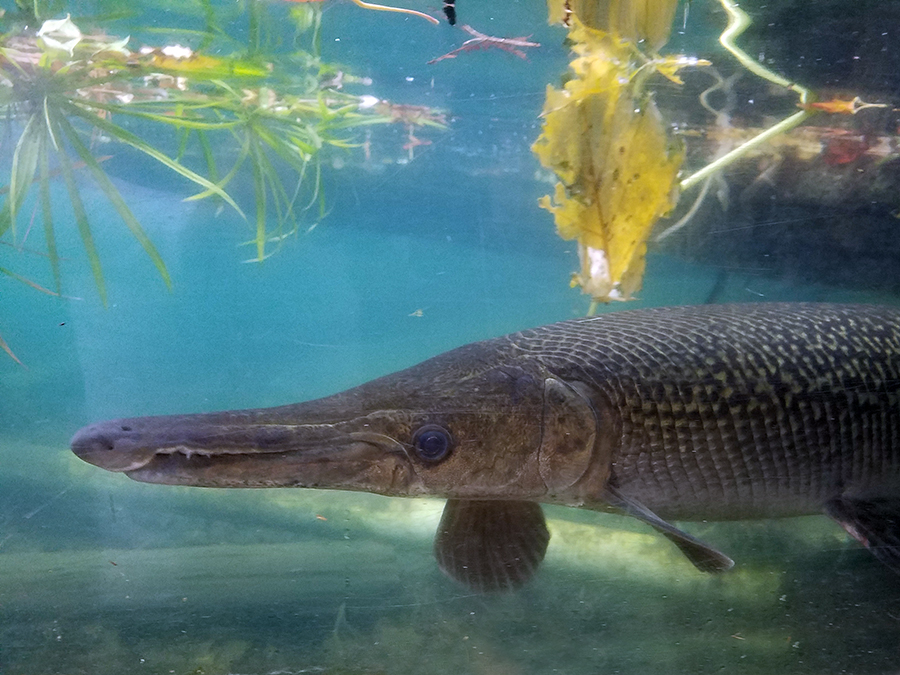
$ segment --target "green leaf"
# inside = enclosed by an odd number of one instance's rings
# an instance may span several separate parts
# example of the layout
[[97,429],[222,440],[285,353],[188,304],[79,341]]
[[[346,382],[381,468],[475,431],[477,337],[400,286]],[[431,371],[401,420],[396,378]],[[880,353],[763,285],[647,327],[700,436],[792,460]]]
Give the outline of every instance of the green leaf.
[[15,236],[15,227],[16,215],[23,203],[34,178],[43,135],[41,123],[37,115],[31,115],[16,146],[13,157],[9,189],[10,193],[7,201],[10,223]]
[[8,205],[9,199],[7,200],[0,209],[0,236],[4,235],[10,228],[12,223],[10,219],[10,209]]
[[[223,188],[230,183],[241,167],[249,155],[249,139],[245,139],[237,158],[234,164],[227,174],[218,183],[218,187]],[[186,198],[185,201],[193,201],[203,199],[212,196],[214,192],[207,190]],[[2,216],[2,211],[0,211],[0,216]]]
[[20,360],[13,352],[4,339],[0,335],[0,349],[2,349],[18,364],[23,367],[25,367],[23,363]]
[[207,167],[207,172],[211,182],[216,183],[218,180],[218,172],[211,146],[207,134],[202,130],[197,132],[197,136]]
[[[178,139],[178,150],[174,159],[179,162],[183,161],[187,149],[191,134],[191,130],[183,128],[178,128],[176,131],[176,135]],[[178,111],[178,115],[183,115],[183,111]]]
[[61,278],[58,251],[56,245],[52,214],[49,179],[49,150],[48,145],[51,139],[44,137],[42,145],[39,164],[40,198],[42,209],[42,218],[45,237],[54,283],[57,293],[61,293]]
[[202,119],[198,117],[188,117],[188,113],[197,113],[210,109],[217,111],[226,110],[230,108],[227,102],[219,99],[206,98],[195,102],[179,101],[177,105],[183,112],[182,116],[176,117],[172,115],[173,101],[168,99],[141,102],[143,106],[162,107],[164,112],[158,113],[136,108],[134,103],[130,104],[118,104],[96,101],[89,101],[90,111],[99,110],[115,115],[123,115],[134,118],[157,122],[176,129],[209,130],[226,130],[239,124],[238,120],[228,120],[224,119],[214,120]]
[[86,146],[82,143],[75,130],[64,117],[60,116],[58,124],[76,153],[89,169],[98,185],[119,214],[132,234],[136,238],[152,261],[162,277],[167,287],[171,289],[172,283],[164,262],[157,250],[113,183]]
[[253,166],[253,173],[256,207],[256,237],[257,257],[260,262],[264,259],[265,255],[266,231],[266,196],[267,192],[265,182],[265,176],[259,156],[260,150],[257,143],[253,143],[251,150]]
[[[89,222],[74,177],[71,161],[65,151],[60,151],[58,155],[62,174],[68,191],[76,222],[89,262],[102,304],[107,307],[107,294],[99,257],[94,242]],[[62,120],[62,114],[58,117]]]
[[41,292],[58,297],[59,294],[36,283],[23,276],[2,267],[0,267],[0,274],[4,274],[33,288]]
[[220,197],[240,214],[245,217],[242,211],[229,194],[213,183],[169,157],[130,132],[119,126],[97,116],[92,112],[72,103],[65,103],[64,111],[86,120],[89,124],[102,130],[113,138],[134,148],[158,161],[172,170]]

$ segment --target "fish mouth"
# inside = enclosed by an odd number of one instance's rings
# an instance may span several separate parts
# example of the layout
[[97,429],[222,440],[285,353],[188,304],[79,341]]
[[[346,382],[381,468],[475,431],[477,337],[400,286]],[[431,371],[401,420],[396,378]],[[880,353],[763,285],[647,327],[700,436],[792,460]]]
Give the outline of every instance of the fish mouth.
[[207,414],[117,419],[89,425],[78,431],[71,440],[71,449],[81,460],[110,471],[124,473],[130,478],[143,482],[206,487],[315,487],[371,491],[383,494],[407,494],[413,475],[405,446],[389,436],[371,430],[366,417],[346,422],[310,424],[291,423],[264,409]]

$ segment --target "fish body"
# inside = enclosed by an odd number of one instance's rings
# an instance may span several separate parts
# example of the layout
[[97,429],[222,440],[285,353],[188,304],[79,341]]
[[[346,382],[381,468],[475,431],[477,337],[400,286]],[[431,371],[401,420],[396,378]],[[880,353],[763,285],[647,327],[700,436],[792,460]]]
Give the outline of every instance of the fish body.
[[671,525],[668,520],[723,520],[828,513],[893,569],[900,571],[900,309],[875,306],[790,303],[636,309],[562,322],[460,347],[409,368],[323,399],[269,409],[115,420],[84,427],[72,440],[72,450],[86,461],[141,481],[214,487],[307,487],[361,490],[396,496],[436,495],[448,499],[434,546],[440,565],[453,577],[479,590],[516,586],[529,578],[542,560],[549,539],[540,502],[624,513],[645,521],[675,543],[700,570],[721,572],[733,564],[728,557]]

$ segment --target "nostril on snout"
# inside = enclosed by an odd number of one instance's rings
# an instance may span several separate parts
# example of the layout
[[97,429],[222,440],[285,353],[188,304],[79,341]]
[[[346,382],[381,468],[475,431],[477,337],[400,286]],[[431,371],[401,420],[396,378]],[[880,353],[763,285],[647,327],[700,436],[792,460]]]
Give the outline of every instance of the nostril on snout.
[[152,447],[142,447],[140,441],[142,434],[132,424],[112,421],[98,423],[82,428],[73,437],[70,444],[73,452],[82,460],[111,471],[129,471],[143,466],[154,457],[155,451]]
[[87,426],[76,432],[71,441],[71,448],[78,455],[82,457],[89,454],[115,451],[117,443],[126,433],[124,428],[118,425],[111,425],[100,423]]
[[79,455],[83,451],[115,451],[120,442],[129,438],[133,431],[133,427],[128,425],[100,423],[88,426],[78,431],[72,439],[71,444],[72,449]]
[[72,449],[77,455],[82,456],[94,452],[107,451],[111,451],[115,449],[115,436],[101,429],[98,429],[96,425],[92,425],[81,429],[75,434],[70,443]]

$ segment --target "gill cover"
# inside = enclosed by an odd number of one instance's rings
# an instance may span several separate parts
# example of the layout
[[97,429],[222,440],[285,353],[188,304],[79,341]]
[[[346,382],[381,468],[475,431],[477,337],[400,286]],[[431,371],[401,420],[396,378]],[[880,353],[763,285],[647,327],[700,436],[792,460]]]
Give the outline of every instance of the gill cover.
[[549,376],[544,383],[544,398],[542,422],[542,435],[539,456],[540,476],[551,493],[569,488],[585,475],[593,459],[598,427],[598,419],[590,400],[584,395],[578,383],[571,384]]
[[[447,575],[471,589],[479,592],[508,590],[519,587],[536,573],[545,555],[550,537],[540,503],[521,500],[506,500],[448,499],[434,542],[434,552],[440,567]],[[553,377],[545,377],[541,417],[541,435],[538,456],[539,474],[549,495],[567,491],[587,473],[594,457],[598,419],[592,404],[578,383],[570,384]]]

